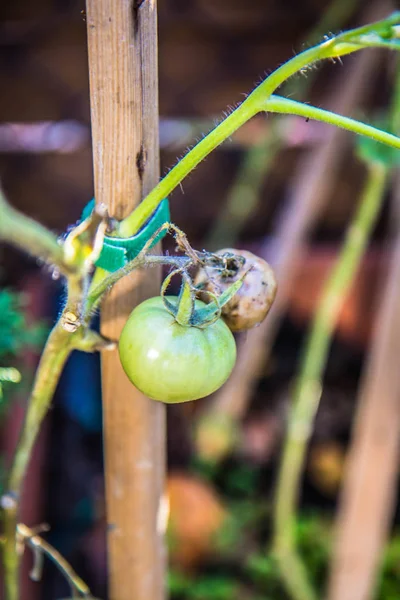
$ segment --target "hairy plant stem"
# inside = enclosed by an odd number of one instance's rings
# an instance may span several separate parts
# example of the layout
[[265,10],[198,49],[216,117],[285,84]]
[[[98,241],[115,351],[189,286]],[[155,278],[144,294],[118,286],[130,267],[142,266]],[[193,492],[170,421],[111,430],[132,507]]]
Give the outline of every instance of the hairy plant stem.
[[69,268],[65,264],[62,247],[58,242],[56,237],[48,230],[33,220],[27,217],[9,205],[0,188],[0,240],[6,241],[23,250],[27,251],[32,255],[54,265],[63,273],[69,272]]
[[[399,36],[400,12],[395,12],[384,20],[346,32],[325,40],[321,43],[297,55],[277,69],[262,82],[239,106],[187,153],[169,173],[153,189],[133,212],[120,222],[116,230],[117,236],[128,237],[133,235],[142,227],[164,198],[168,196],[199,163],[218,146],[227,139],[240,127],[259,112],[277,112],[297,114],[312,119],[320,120],[372,138],[395,148],[400,148],[400,138],[355,120],[313,107],[275,96],[271,98],[276,89],[294,75],[308,68],[314,63],[324,59],[334,59],[366,48],[385,47],[392,49],[399,49],[398,40]],[[99,270],[95,275],[96,284],[100,284],[101,280],[106,274]]]
[[397,149],[400,149],[400,138],[397,136],[378,129],[374,127],[347,117],[308,105],[278,96],[272,95],[269,100],[265,102],[265,107],[268,112],[301,116],[306,118],[323,122],[330,124],[357,134],[362,135]]
[[[124,237],[128,237],[136,232],[145,222],[157,207],[163,198],[169,195],[190,172],[213,150],[230,136],[243,124],[256,114],[267,110],[269,100],[278,87],[295,74],[304,70],[314,63],[324,59],[334,59],[366,48],[381,47],[400,50],[399,37],[400,12],[396,12],[384,20],[346,32],[331,38],[295,56],[272,73],[227,117],[189,152],[177,164],[146,197],[134,211],[119,224],[118,234]],[[317,116],[322,120],[328,120],[315,108],[302,105],[302,115],[313,119]],[[355,132],[355,121],[341,116],[340,123],[335,121],[332,114],[330,122]],[[373,131],[378,132],[373,139],[378,139],[382,132],[365,125],[364,131],[356,131],[370,137]],[[385,143],[400,148],[400,141],[394,136],[385,138]]]
[[375,162],[368,165],[368,176],[356,215],[347,233],[345,241],[335,266],[324,288],[322,297],[308,338],[294,391],[288,421],[288,429],[282,456],[274,505],[274,535],[273,550],[278,562],[283,580],[292,598],[296,600],[315,600],[316,596],[308,580],[304,566],[296,550],[295,530],[297,505],[300,482],[305,455],[322,389],[322,376],[328,357],[330,340],[339,314],[361,260],[365,248],[382,205],[387,178],[388,168],[381,163]]
[[[232,247],[239,236],[240,231],[254,212],[260,200],[261,191],[272,163],[285,144],[285,139],[277,126],[276,122],[272,121],[260,140],[248,149],[244,156],[225,202],[210,229],[205,242],[205,246],[210,248],[225,247]],[[340,30],[345,22],[354,12],[359,0],[331,0],[321,18],[305,38],[304,43],[315,43],[328,31]],[[284,82],[284,94],[288,97],[296,96],[300,100],[304,100],[315,78],[316,71],[310,71],[306,77],[297,77]]]
[[[223,206],[210,230],[206,239],[205,246],[210,248],[225,247],[232,247],[239,236],[240,231],[253,213],[259,203],[261,191],[272,163],[285,144],[285,138],[279,130],[276,122],[272,121],[260,140],[248,149],[239,167],[237,174]],[[304,44],[315,43],[328,31],[336,31],[342,29],[344,23],[354,12],[359,0],[331,0],[321,18],[305,37]],[[315,78],[317,71],[310,71],[306,77],[297,77],[284,82],[284,94],[288,97],[296,97],[300,101],[304,100]]]
[[181,257],[150,255],[141,254],[126,265],[120,269],[110,274],[100,270],[95,271],[100,275],[93,282],[88,294],[85,306],[85,319],[88,319],[93,312],[97,307],[104,294],[119,280],[134,270],[139,268],[163,265],[173,266],[178,269],[190,266],[193,260],[188,257]]

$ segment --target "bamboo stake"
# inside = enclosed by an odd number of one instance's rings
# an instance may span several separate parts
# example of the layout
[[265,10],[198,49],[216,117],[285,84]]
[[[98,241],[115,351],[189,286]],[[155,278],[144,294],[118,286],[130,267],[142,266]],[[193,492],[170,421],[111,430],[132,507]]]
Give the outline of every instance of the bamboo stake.
[[[107,204],[111,216],[121,218],[130,213],[157,182],[159,173],[158,136],[157,23],[156,0],[87,0],[87,18],[95,189],[96,201]],[[110,600],[161,600],[164,595],[164,564],[162,535],[157,526],[163,487],[164,463],[164,405],[147,399],[133,387],[124,374],[116,352],[107,352],[102,358],[106,500],[107,504],[109,575]],[[152,269],[146,273],[138,272],[126,277],[113,288],[102,308],[102,333],[109,338],[117,339],[128,315],[134,306],[145,298],[160,293],[160,274]]]
[[400,351],[400,297],[398,292],[400,279],[400,232],[398,231],[395,251],[392,258],[389,276],[381,305],[371,354],[360,393],[351,449],[348,457],[347,468],[337,520],[337,535],[327,596],[331,600],[368,600],[373,598],[381,555],[389,531],[395,504],[398,474],[398,463],[400,451],[400,372],[398,366],[398,358]]

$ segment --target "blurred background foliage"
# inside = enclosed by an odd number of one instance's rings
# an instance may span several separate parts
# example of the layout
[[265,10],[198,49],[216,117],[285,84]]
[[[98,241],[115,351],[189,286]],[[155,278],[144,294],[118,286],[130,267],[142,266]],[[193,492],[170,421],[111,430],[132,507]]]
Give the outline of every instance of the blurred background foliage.
[[[20,391],[20,387],[12,384],[20,382],[23,377],[15,375],[15,382],[12,375],[13,369],[18,369],[10,365],[19,365],[18,359],[23,351],[29,349],[39,351],[45,340],[48,329],[44,324],[38,322],[28,325],[26,314],[26,299],[22,294],[4,288],[0,292],[0,369],[3,369],[3,379],[0,371],[1,392],[0,399],[0,411],[5,410],[12,396],[12,392],[16,393]],[[22,384],[26,394],[32,379],[25,373],[29,381],[24,380]],[[11,368],[11,374],[7,373]]]

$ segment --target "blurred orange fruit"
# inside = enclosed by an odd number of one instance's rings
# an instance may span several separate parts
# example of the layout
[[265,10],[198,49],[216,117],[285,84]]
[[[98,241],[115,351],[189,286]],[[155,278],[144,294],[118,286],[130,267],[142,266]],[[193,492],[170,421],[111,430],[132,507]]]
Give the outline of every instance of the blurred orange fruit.
[[167,482],[167,494],[169,506],[168,536],[170,561],[176,567],[186,570],[192,570],[215,551],[215,540],[224,523],[227,516],[227,512],[221,500],[211,486],[199,479],[185,474],[174,473],[169,475]]
[[308,465],[308,470],[310,478],[315,486],[322,492],[330,496],[336,494],[342,479],[345,462],[345,451],[342,446],[335,442],[329,442],[316,445],[311,448]]

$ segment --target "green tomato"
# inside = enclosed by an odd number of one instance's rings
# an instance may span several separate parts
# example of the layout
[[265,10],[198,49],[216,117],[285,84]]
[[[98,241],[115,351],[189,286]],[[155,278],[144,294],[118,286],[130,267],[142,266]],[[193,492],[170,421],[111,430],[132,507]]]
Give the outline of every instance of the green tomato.
[[[194,326],[183,326],[177,323],[165,307],[161,296],[145,300],[133,310],[121,334],[119,342],[119,354],[124,371],[135,386],[150,398],[168,403],[175,403],[198,399],[207,396],[219,388],[229,377],[236,360],[236,345],[233,335],[225,323],[220,319],[202,329]],[[196,300],[196,308],[204,307],[205,303]],[[169,297],[170,302],[178,299]]]

